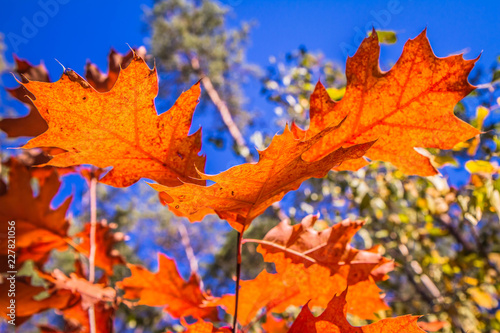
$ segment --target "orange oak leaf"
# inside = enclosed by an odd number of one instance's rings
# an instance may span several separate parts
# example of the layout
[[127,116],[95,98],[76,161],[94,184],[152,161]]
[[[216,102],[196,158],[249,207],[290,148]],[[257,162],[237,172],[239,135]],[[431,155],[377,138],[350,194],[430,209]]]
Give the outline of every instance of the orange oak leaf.
[[332,298],[325,310],[319,317],[315,317],[311,312],[309,308],[309,304],[305,305],[290,329],[288,333],[340,333],[398,333],[402,332],[409,333],[421,333],[426,332],[419,328],[417,324],[418,316],[414,316],[408,315],[394,318],[384,319],[372,324],[361,327],[355,327],[350,324],[345,317],[347,312],[346,299],[347,290]]
[[[43,119],[33,103],[34,96],[22,85],[16,88],[7,90],[12,96],[28,106],[30,110],[28,116],[17,118],[8,118],[0,120],[0,130],[6,132],[9,137],[18,137],[23,136],[34,137],[40,135],[48,129],[47,122]],[[89,84],[98,91],[102,92],[109,91],[115,83],[118,77],[120,70],[128,66],[133,58],[134,52],[145,59],[146,51],[144,47],[140,47],[123,55],[112,49],[108,57],[109,63],[109,69],[107,75],[100,72],[96,65],[88,62],[85,69],[85,76]],[[26,83],[30,81],[50,82],[49,74],[43,63],[34,66],[27,61],[14,56],[16,66],[15,71],[21,78],[22,82]]]
[[385,294],[381,294],[382,290],[377,285],[370,275],[370,277],[355,283],[347,282],[348,290],[346,299],[347,301],[347,312],[357,316],[362,319],[368,319],[373,320],[377,319],[376,313],[380,311],[385,311],[391,309],[384,301]]
[[[105,220],[96,225],[96,246],[95,265],[103,269],[108,276],[113,275],[113,267],[118,264],[124,264],[125,262],[122,256],[114,249],[114,245],[124,239],[124,235],[119,232],[113,232],[114,226],[113,224],[109,225]],[[75,236],[82,238],[82,242],[77,249],[85,255],[88,256],[90,252],[90,223],[86,223],[84,228],[85,229]]]
[[136,305],[163,306],[165,311],[174,317],[178,318],[188,316],[199,318],[217,319],[217,310],[215,306],[205,306],[205,304],[211,297],[203,293],[200,288],[199,277],[193,273],[187,282],[179,274],[175,261],[162,254],[158,254],[158,273],[152,273],[143,267],[131,264],[127,264],[131,272],[131,277],[126,278],[122,281],[117,283],[117,287],[125,291],[123,298],[128,300],[137,301]]
[[[10,95],[25,104],[29,107],[29,112],[27,116],[16,118],[8,118],[0,120],[0,130],[1,130],[7,133],[8,137],[15,137],[26,136],[31,137],[36,136],[46,131],[48,127],[46,122],[40,115],[32,101],[35,97],[22,85],[13,89],[6,89]],[[21,76],[22,82],[28,82],[28,80],[34,80],[44,82],[51,82],[46,68],[43,63],[35,66],[25,60],[21,59],[14,55],[15,64],[16,64],[15,72]]]
[[[268,312],[284,312],[289,305],[299,306],[311,300],[313,306],[326,307],[330,299],[330,295],[342,292],[347,286],[347,280],[339,274],[331,275],[329,269],[317,264],[313,264],[306,268],[302,263],[294,263],[282,253],[266,254],[266,261],[275,263],[276,274],[263,271],[254,279],[240,282],[238,320],[241,325],[247,325],[253,320],[258,312],[263,308]],[[373,311],[384,310],[388,308],[383,301],[379,290],[372,279],[356,288],[352,288],[354,303],[350,304],[349,312],[361,316],[368,312],[369,316],[364,318],[374,318]],[[224,308],[230,314],[234,313],[235,295],[225,295],[213,303]],[[364,303],[361,307],[356,302]],[[351,294],[351,286],[348,290]],[[366,289],[367,285],[371,288]]]
[[57,147],[67,151],[56,155],[46,164],[61,167],[84,164],[92,164],[100,168],[113,167],[100,181],[118,187],[130,186],[141,178],[148,178],[170,186],[180,185],[184,180],[204,185],[204,181],[191,178],[197,176],[196,168],[204,170],[205,157],[197,155],[201,148],[201,131],[188,135],[192,117],[200,94],[199,82],[182,94],[170,110],[158,116],[155,109],[154,102],[158,89],[156,69],[151,70],[141,57],[135,56],[128,67],[121,72],[112,90],[104,93],[97,92],[88,82],[71,70],[66,70],[58,82],[46,83],[31,81],[23,84],[36,98],[33,102],[49,126],[48,130],[39,136],[29,141],[23,148],[47,147]]
[[292,226],[288,220],[282,221],[267,233],[258,248],[258,252],[262,253],[265,259],[267,253],[284,253],[285,257],[290,258],[295,263],[302,263],[307,267],[315,263],[330,269],[332,274],[340,274],[345,277],[351,286],[361,281],[366,281],[370,275],[377,282],[388,278],[387,273],[394,269],[394,262],[378,254],[377,247],[367,250],[359,250],[349,245],[351,238],[364,226],[364,221],[352,221],[347,219],[321,231],[314,230],[314,226],[318,219],[319,215],[308,215],[298,224]]
[[293,263],[300,263],[307,267],[313,265],[319,265],[328,269],[332,275],[339,275],[349,287],[349,292],[347,296],[349,313],[354,314],[365,319],[375,319],[374,313],[388,308],[380,294],[380,290],[375,282],[388,279],[387,273],[394,269],[394,262],[380,255],[377,247],[367,250],[358,250],[349,244],[356,232],[364,225],[364,221],[357,221],[345,220],[321,231],[315,231],[314,226],[318,219],[319,215],[308,215],[300,223],[292,226],[286,219],[268,232],[257,248],[267,262],[273,262],[275,257],[270,254],[282,253],[286,258],[290,258]]
[[[378,66],[380,49],[376,32],[364,39],[355,55],[347,60],[346,69],[347,84],[345,96],[338,102],[332,101],[322,84],[318,83],[310,99],[310,125],[308,130],[304,131],[294,125],[293,130],[297,138],[311,138],[326,127],[337,123],[346,117],[345,124],[334,134],[329,135],[304,155],[305,160],[314,161],[329,153],[333,149],[378,139],[372,148],[364,155],[372,160],[381,160],[390,162],[407,174],[429,176],[438,173],[428,158],[416,152],[414,147],[450,149],[458,143],[476,136],[479,131],[454,116],[453,111],[454,105],[475,88],[468,83],[467,78],[477,59],[465,61],[461,54],[438,59],[434,54],[424,31],[419,36],[407,42],[399,59],[390,71],[382,72]],[[339,168],[355,170],[368,163],[362,159],[344,164]]]
[[60,184],[57,174],[54,169],[40,184],[38,195],[34,197],[30,181],[32,177],[29,170],[13,158],[9,163],[10,168],[9,175],[9,185],[6,193],[0,196],[0,254],[8,254],[8,228],[13,226],[8,221],[15,221],[15,248],[17,253],[16,264],[20,264],[26,260],[31,259],[38,263],[44,263],[52,249],[64,250],[67,246],[67,232],[69,224],[65,217],[71,200],[70,196],[55,210],[51,209],[50,205],[53,198],[58,191]]
[[346,149],[340,148],[332,151],[320,160],[313,162],[306,162],[302,157],[313,145],[330,133],[334,133],[343,126],[341,122],[338,126],[328,127],[307,140],[296,140],[287,125],[282,135],[276,135],[267,149],[259,152],[259,163],[248,163],[236,166],[217,175],[208,175],[200,173],[201,178],[216,183],[209,186],[201,186],[194,184],[186,184],[176,187],[170,187],[157,184],[149,184],[155,189],[162,192],[163,198],[169,205],[169,209],[179,216],[187,217],[191,222],[199,221],[208,214],[218,214],[220,218],[228,221],[232,227],[241,232],[245,230],[254,218],[261,214],[273,203],[282,199],[287,192],[297,189],[302,182],[312,177],[319,178],[324,177],[332,167],[337,166],[346,160],[360,157],[372,146],[373,142],[352,146]]

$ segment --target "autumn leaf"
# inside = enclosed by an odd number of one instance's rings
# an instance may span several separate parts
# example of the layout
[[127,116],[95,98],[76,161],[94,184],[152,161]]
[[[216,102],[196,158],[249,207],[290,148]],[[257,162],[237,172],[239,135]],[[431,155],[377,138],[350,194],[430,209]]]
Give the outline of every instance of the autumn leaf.
[[267,253],[282,253],[294,263],[301,263],[308,267],[314,263],[329,268],[332,274],[340,274],[345,277],[350,285],[355,284],[360,281],[365,280],[370,276],[377,282],[388,278],[387,273],[394,269],[394,262],[377,253],[377,247],[367,250],[359,250],[349,245],[353,236],[364,226],[364,221],[352,221],[347,219],[321,231],[314,230],[314,226],[318,219],[319,215],[308,215],[298,224],[292,226],[288,220],[282,221],[268,232],[257,249],[266,258]]
[[[7,89],[10,95],[17,99],[28,106],[30,110],[28,116],[17,118],[8,118],[0,120],[0,130],[6,132],[9,138],[23,136],[34,137],[40,135],[48,129],[47,122],[43,119],[33,103],[35,97],[22,85],[13,89]],[[120,70],[127,67],[133,58],[134,52],[141,57],[145,57],[146,51],[144,47],[132,50],[123,55],[112,49],[108,57],[109,67],[107,74],[102,73],[95,64],[88,62],[85,68],[85,75],[87,82],[99,92],[109,91],[115,83],[118,77]],[[50,82],[49,74],[43,63],[34,66],[27,61],[14,56],[16,67],[15,71],[21,78],[22,82],[26,83],[30,81]]]
[[[36,271],[37,275],[45,280],[49,287],[45,288],[31,285],[29,277],[16,277],[15,297],[16,303],[16,325],[20,325],[33,315],[49,309],[57,309],[62,313],[65,319],[71,324],[65,328],[65,332],[89,332],[88,307],[94,304],[96,312],[97,333],[105,333],[112,332],[112,322],[111,318],[115,310],[105,302],[113,302],[116,296],[115,290],[102,284],[93,284],[75,273],[68,276],[56,269],[50,274]],[[4,296],[0,301],[1,308],[0,313],[3,317],[8,318],[7,314],[10,298]],[[0,290],[7,296],[10,286],[10,280],[5,280],[0,286]],[[49,332],[58,332],[52,327],[42,327],[42,331]],[[49,294],[45,297],[40,298],[42,292]]]
[[201,184],[205,182],[191,178],[197,177],[196,168],[204,170],[205,157],[197,155],[201,148],[201,130],[188,137],[192,116],[200,94],[199,84],[195,84],[191,89],[183,93],[170,110],[158,116],[155,109],[154,102],[158,89],[156,69],[150,70],[142,58],[135,56],[128,67],[121,72],[112,90],[104,93],[97,92],[88,82],[71,70],[66,70],[58,82],[46,83],[31,81],[23,84],[36,98],[33,102],[47,122],[49,127],[47,131],[27,143],[23,148],[48,147],[57,147],[67,151],[56,155],[46,164],[61,167],[84,164],[91,164],[101,168],[114,167],[111,171],[104,176],[101,182],[118,187],[130,186],[141,178],[150,178],[162,184],[173,186],[181,184],[181,181],[189,181]]
[[123,298],[128,300],[137,301],[136,305],[163,306],[166,311],[176,318],[191,316],[199,318],[217,319],[217,309],[213,306],[206,306],[204,305],[210,297],[203,293],[200,288],[199,277],[193,273],[187,282],[179,274],[175,261],[162,254],[158,254],[158,273],[152,273],[143,267],[131,264],[127,264],[131,272],[131,277],[126,278],[122,281],[117,283],[117,287],[125,291]]
[[[242,325],[248,325],[262,308],[267,312],[273,312],[280,313],[285,311],[288,306],[292,305],[299,306],[311,300],[313,306],[326,307],[332,294],[341,293],[347,286],[347,279],[339,274],[331,275],[329,269],[317,264],[313,264],[306,268],[302,263],[298,264],[294,263],[282,253],[276,253],[266,255],[266,261],[275,263],[276,273],[269,273],[264,270],[254,280],[245,280],[240,282],[238,317],[238,322]],[[389,309],[383,301],[380,291],[371,277],[367,281],[362,281],[349,288],[350,300],[354,300],[349,306],[349,312],[368,319],[375,318],[372,312]],[[234,308],[235,296],[228,294],[212,303],[222,307],[230,314],[234,314]]]
[[6,193],[0,196],[0,254],[7,254],[8,246],[7,234],[10,221],[15,221],[16,245],[17,256],[16,261],[18,265],[29,259],[39,263],[44,263],[52,249],[64,250],[67,246],[67,232],[69,224],[65,217],[72,197],[68,197],[56,210],[51,209],[50,205],[53,198],[59,190],[60,184],[57,174],[54,169],[39,187],[38,195],[34,197],[30,182],[32,178],[29,170],[14,159],[11,159],[9,164],[10,168],[9,175],[9,185]]
[[[16,118],[8,118],[0,120],[0,130],[5,131],[10,138],[24,136],[33,137],[39,135],[47,130],[48,127],[46,122],[40,115],[32,101],[35,97],[22,85],[16,88],[7,90],[10,95],[28,106],[29,112],[27,116]],[[27,61],[14,56],[15,63],[16,65],[15,72],[20,75],[22,82],[27,82],[30,80],[34,80],[44,82],[51,82],[46,68],[43,63],[36,66],[34,66]]]
[[319,317],[315,317],[310,310],[308,304],[305,305],[289,331],[289,333],[340,333],[398,333],[402,332],[409,333],[420,333],[425,332],[417,326],[418,316],[414,316],[408,315],[394,318],[384,319],[372,324],[361,327],[353,327],[346,319],[346,299],[347,289],[338,296],[334,296],[323,313]]
[[[461,54],[438,59],[434,54],[424,31],[419,36],[407,42],[399,59],[390,71],[382,72],[378,66],[380,49],[376,32],[364,39],[355,55],[347,60],[346,69],[347,84],[345,96],[338,102],[332,101],[323,85],[319,82],[311,96],[310,105],[310,125],[308,130],[304,131],[294,125],[292,129],[297,138],[306,139],[314,136],[325,128],[346,118],[345,123],[335,134],[330,134],[303,156],[306,161],[315,161],[329,153],[333,149],[376,140],[375,145],[364,155],[372,160],[381,160],[390,162],[407,174],[429,176],[437,173],[428,158],[415,151],[414,147],[450,149],[458,143],[471,138],[481,132],[460,120],[453,113],[454,105],[475,88],[468,83],[467,78],[477,59],[465,61]],[[355,170],[368,163],[361,159],[342,164],[341,170]]]
[[288,220],[284,220],[268,232],[256,250],[262,254],[266,262],[274,262],[276,257],[274,254],[283,254],[286,258],[290,258],[293,263],[302,264],[306,267],[313,265],[319,265],[329,270],[331,275],[338,275],[345,285],[349,286],[349,292],[347,296],[348,304],[348,312],[365,319],[375,319],[374,313],[388,308],[383,299],[375,282],[388,279],[387,273],[394,269],[394,262],[378,254],[378,247],[366,250],[358,250],[350,245],[351,239],[364,224],[364,221],[352,221],[347,219],[321,231],[314,230],[314,226],[320,215],[308,215],[300,223],[292,226]]
[[[123,258],[114,247],[116,243],[124,239],[124,234],[117,232],[113,232],[113,225],[109,225],[105,220],[100,223],[96,224],[96,246],[95,265],[103,269],[108,276],[113,275],[113,267],[118,264],[124,264],[125,262]],[[86,223],[83,231],[74,236],[82,238],[82,243],[80,243],[77,250],[78,250],[88,257],[90,252],[90,232],[91,224]]]
[[[275,263],[276,273],[261,272],[255,279],[241,282],[238,320],[243,325],[250,323],[260,309],[264,308],[268,311],[282,312],[290,305],[299,306],[310,300],[312,305],[326,307],[331,295],[342,291],[349,286],[347,297],[349,313],[364,319],[376,319],[375,312],[388,309],[380,289],[375,282],[387,279],[387,273],[393,270],[394,263],[378,254],[375,248],[368,250],[359,250],[352,247],[349,243],[357,231],[363,226],[364,222],[347,220],[321,231],[316,231],[313,226],[318,220],[318,215],[309,215],[303,219],[301,223],[291,226],[286,219],[269,231],[262,241],[258,240],[244,239],[243,242],[255,242],[260,243],[257,249],[267,263]],[[224,295],[216,304],[225,308],[228,313],[234,313],[234,295]]]
[[356,145],[346,149],[340,148],[333,151],[320,160],[313,162],[305,162],[302,157],[313,145],[330,133],[334,133],[343,126],[341,122],[338,126],[328,127],[307,140],[296,140],[287,125],[282,135],[276,135],[267,149],[259,152],[259,163],[248,163],[236,166],[217,175],[208,175],[200,173],[201,178],[216,183],[209,186],[202,186],[187,183],[177,187],[170,187],[157,184],[149,184],[155,189],[162,192],[163,198],[168,205],[170,210],[179,216],[187,217],[191,222],[199,221],[208,214],[218,214],[220,218],[228,221],[232,227],[241,232],[251,223],[253,219],[261,214],[273,203],[282,199],[287,192],[297,189],[302,182],[312,177],[319,178],[324,177],[332,167],[337,166],[346,160],[360,157],[372,146],[373,142]]

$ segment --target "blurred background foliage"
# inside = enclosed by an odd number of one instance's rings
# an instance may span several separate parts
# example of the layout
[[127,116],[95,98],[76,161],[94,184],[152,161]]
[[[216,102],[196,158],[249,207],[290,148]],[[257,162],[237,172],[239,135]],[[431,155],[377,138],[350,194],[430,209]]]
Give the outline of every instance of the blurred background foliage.
[[[270,209],[255,221],[245,237],[260,238],[286,214],[295,223],[309,213],[319,212],[329,224],[339,223],[343,218],[366,219],[367,223],[355,238],[355,247],[366,248],[379,244],[386,255],[396,261],[397,265],[389,280],[381,283],[391,309],[386,316],[410,314],[426,315],[424,320],[449,322],[443,332],[500,332],[500,326],[500,181],[498,177],[500,144],[497,134],[500,128],[499,105],[500,60],[489,69],[478,69],[472,79],[480,87],[456,107],[456,114],[485,133],[448,151],[432,150],[433,162],[444,175],[426,178],[405,176],[389,164],[377,162],[356,172],[331,172],[324,179],[313,179],[303,184],[299,190],[287,196],[280,209]],[[162,81],[161,96],[163,103],[169,103],[192,83],[205,77],[209,78],[215,91],[228,108],[237,126],[257,148],[263,149],[271,142],[267,132],[249,131],[253,115],[245,110],[243,85],[248,75],[260,75],[262,90],[275,114],[276,126],[281,128],[292,120],[304,128],[308,125],[309,98],[319,78],[326,87],[332,99],[340,101],[345,91],[346,80],[340,66],[319,53],[310,52],[303,46],[283,57],[272,55],[268,68],[261,70],[245,62],[245,47],[249,40],[250,24],[242,24],[238,29],[228,28],[228,10],[214,1],[158,0],[145,14],[150,36],[148,48],[152,53]],[[126,235],[115,247],[129,262],[142,264],[151,269],[156,270],[156,252],[163,252],[175,258],[184,277],[194,270],[201,275],[205,288],[217,295],[233,292],[236,233],[215,217],[208,218],[202,223],[190,224],[176,217],[158,204],[157,194],[142,182],[129,189],[118,189],[98,185],[98,219],[105,219],[116,224],[116,231]],[[117,312],[116,332],[162,332],[166,329],[177,329],[176,323],[159,309],[144,307],[131,309],[121,306]],[[254,278],[265,266],[253,243],[249,243],[243,247],[243,279]],[[54,252],[46,268],[57,267],[67,272],[74,270],[75,252]],[[211,110],[210,117],[220,117],[212,96],[203,96],[201,106]],[[89,218],[88,213],[71,217],[74,232],[78,231]],[[130,274],[124,265],[116,269],[112,280],[117,281]],[[246,159],[250,155],[233,142],[226,142]],[[88,212],[88,193],[82,193],[82,212]],[[385,43],[392,43],[397,36],[392,32],[384,32]],[[227,131],[227,127],[219,120],[215,122],[218,131]],[[57,315],[49,314],[42,320],[54,322]],[[27,324],[25,331],[37,331],[36,326]],[[5,70],[6,64],[0,54],[0,70]],[[351,323],[358,325],[364,322],[351,317]],[[223,146],[219,136],[215,136],[213,142]]]

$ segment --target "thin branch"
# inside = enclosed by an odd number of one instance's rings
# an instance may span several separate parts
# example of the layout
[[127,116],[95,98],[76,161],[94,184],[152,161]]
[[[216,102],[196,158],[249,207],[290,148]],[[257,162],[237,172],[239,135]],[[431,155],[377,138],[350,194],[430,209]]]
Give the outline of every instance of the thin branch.
[[416,279],[417,275],[421,279],[422,275],[427,276],[427,282],[431,282],[434,287],[430,289],[438,288],[432,283],[426,274],[422,274],[423,272],[421,268],[417,271],[410,263],[414,260],[409,255],[408,248],[402,243],[400,243],[399,251],[389,251],[392,252],[391,257],[395,258],[399,256],[402,264],[401,265],[403,271],[407,277],[409,282],[414,286],[415,290],[419,293],[422,298],[428,305],[431,309],[435,305],[440,305],[447,309],[454,326],[462,331],[460,322],[456,315],[456,312],[453,305],[449,305],[443,302],[443,297],[439,294],[437,298],[435,296],[432,290],[429,289],[430,283],[425,284],[422,280],[418,283]]
[[246,162],[252,162],[253,160],[252,156],[244,138],[242,134],[234,122],[231,114],[225,102],[221,98],[219,94],[213,85],[209,77],[206,76],[201,69],[198,58],[195,56],[191,56],[191,65],[194,71],[196,72],[212,101],[219,111],[223,121],[237,145],[239,153],[248,161]]
[[237,237],[237,245],[236,268],[236,275],[235,298],[235,310],[234,314],[233,321],[232,333],[236,333],[238,332],[237,325],[238,305],[239,301],[239,288],[241,272],[242,257],[241,255],[242,243],[242,239],[244,231],[244,229],[242,232],[238,232]]
[[475,253],[479,255],[483,259],[484,259],[489,268],[494,269],[498,274],[499,270],[498,268],[489,258],[488,253],[481,242],[477,228],[473,222],[471,221],[464,214],[464,220],[468,225],[471,230],[472,238],[474,239],[475,245],[472,244],[466,240],[461,232],[458,227],[454,225],[452,220],[449,215],[442,214],[440,217],[436,218],[436,220],[446,227],[458,243],[461,244],[466,254],[467,253]]
[[474,251],[481,257],[485,260],[487,266],[498,274],[499,270],[497,266],[490,259],[488,251],[486,250],[481,241],[478,229],[477,228],[477,223],[478,222],[474,223],[466,216],[464,216],[464,221],[468,224],[475,243],[477,251]]
[[463,248],[466,253],[471,253],[476,252],[474,246],[467,241],[463,236],[459,229],[454,225],[452,220],[449,215],[448,215],[443,214],[438,217],[436,217],[436,221],[438,222],[446,228],[455,239]]
[[[178,230],[181,237],[181,241],[186,253],[190,266],[191,274],[195,274],[199,271],[198,261],[194,253],[194,251],[191,245],[190,238],[187,229],[184,224],[182,220],[179,220],[178,226]],[[200,281],[201,284],[203,283]]]
[[492,93],[494,90],[494,86],[500,84],[500,81],[495,81],[495,82],[480,84],[476,86],[476,89],[487,89],[491,91]]
[[[88,279],[90,283],[95,283],[95,262],[96,248],[97,246],[96,241],[97,207],[96,209],[97,195],[97,176],[96,178],[93,169],[91,173],[90,184],[90,221],[91,225],[90,232],[90,242],[89,265],[89,277]],[[93,304],[88,308],[89,320],[90,333],[96,333],[96,328],[95,309]]]

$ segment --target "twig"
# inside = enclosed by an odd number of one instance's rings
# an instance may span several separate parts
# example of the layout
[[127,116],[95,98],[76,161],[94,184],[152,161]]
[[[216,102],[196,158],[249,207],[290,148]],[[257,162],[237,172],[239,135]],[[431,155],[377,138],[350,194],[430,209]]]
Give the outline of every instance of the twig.
[[454,227],[453,222],[449,215],[442,214],[441,216],[437,217],[436,218],[436,222],[437,221],[442,225],[446,227],[450,233],[455,239],[463,248],[466,253],[472,253],[476,252],[474,246],[467,241],[463,236],[459,229],[455,226]]
[[237,237],[237,245],[236,268],[236,275],[235,298],[235,310],[233,320],[233,324],[232,333],[236,333],[238,332],[237,327],[237,320],[239,297],[239,289],[241,270],[242,259],[241,255],[242,241],[244,230],[242,232],[238,232]]
[[461,244],[466,254],[467,253],[475,253],[479,255],[483,259],[484,259],[488,267],[492,269],[498,273],[499,271],[498,267],[489,259],[488,253],[482,244],[479,235],[478,231],[474,223],[471,221],[464,214],[464,220],[468,225],[471,230],[472,238],[474,239],[475,245],[472,244],[466,240],[461,232],[457,227],[453,225],[453,221],[449,215],[442,214],[440,217],[436,218],[436,220],[446,227],[459,244]]
[[[463,331],[459,320],[456,316],[456,312],[453,305],[450,306],[443,302],[443,297],[440,295],[436,298],[433,292],[429,288],[429,284],[421,283],[416,282],[416,276],[422,277],[422,271],[418,272],[414,268],[410,269],[408,265],[412,260],[408,253],[408,249],[404,244],[400,243],[403,248],[399,247],[399,255],[395,250],[391,256],[395,258],[399,256],[401,259],[403,272],[405,273],[409,281],[427,304],[428,304],[431,309],[433,306],[438,304],[444,307],[450,315],[451,320],[455,328],[460,329],[462,333]],[[427,278],[435,288],[435,286],[431,280]]]
[[495,81],[495,82],[480,84],[476,86],[476,89],[487,89],[491,91],[492,93],[494,90],[494,86],[498,84],[500,84],[500,81]]
[[475,224],[466,216],[464,216],[464,221],[468,224],[476,246],[477,251],[475,251],[479,256],[483,258],[487,266],[498,274],[499,272],[498,267],[490,260],[488,251],[486,250],[481,241],[479,233],[476,224]]
[[[96,207],[97,197],[96,199],[97,193],[96,189],[97,187],[97,179],[95,175],[94,170],[92,170],[90,178],[90,221],[91,225],[90,230],[90,242],[89,265],[89,277],[88,279],[90,283],[95,283],[95,264],[96,246],[97,248],[96,239],[96,228],[97,212]],[[96,333],[95,309],[93,304],[88,308],[90,333]]]
[[248,161],[246,162],[252,162],[253,160],[252,156],[244,138],[242,134],[234,122],[230,112],[225,102],[221,98],[217,91],[214,87],[209,77],[205,76],[205,75],[201,69],[198,58],[195,56],[191,56],[191,65],[194,71],[196,72],[212,101],[218,109],[224,123],[228,129],[231,135],[237,144],[239,153]]
[[[193,274],[197,273],[199,269],[198,262],[198,261],[194,253],[194,251],[191,245],[190,238],[187,229],[184,224],[182,220],[179,220],[178,226],[178,230],[181,237],[181,241],[186,253],[190,266],[191,274]],[[202,282],[200,281],[201,286],[200,286],[202,289]]]

